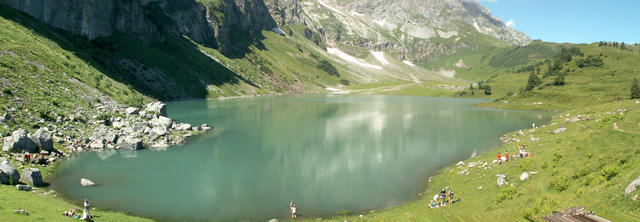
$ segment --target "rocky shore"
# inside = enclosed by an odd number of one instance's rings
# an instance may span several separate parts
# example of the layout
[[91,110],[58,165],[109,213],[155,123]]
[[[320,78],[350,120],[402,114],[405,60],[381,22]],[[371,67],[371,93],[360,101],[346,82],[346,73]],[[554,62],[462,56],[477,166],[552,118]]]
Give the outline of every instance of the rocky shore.
[[[206,123],[196,127],[186,123],[178,123],[167,117],[166,104],[159,102],[154,102],[145,105],[141,108],[129,107],[114,102],[99,105],[90,111],[85,109],[79,109],[74,114],[66,116],[60,115],[54,120],[48,121],[43,118],[39,120],[31,127],[32,133],[27,129],[23,128],[24,124],[19,124],[15,116],[25,116],[13,108],[14,115],[6,113],[0,117],[0,127],[11,133],[1,139],[2,155],[8,157],[0,159],[0,184],[8,184],[27,183],[36,186],[43,186],[41,170],[30,166],[42,167],[64,158],[72,156],[80,152],[92,151],[104,155],[116,153],[116,150],[133,151],[146,148],[156,150],[163,150],[172,145],[184,143],[186,138],[203,133],[211,129]],[[23,169],[23,178],[21,179],[18,169]],[[22,190],[26,187],[17,187]],[[14,164],[18,165],[17,170]]]

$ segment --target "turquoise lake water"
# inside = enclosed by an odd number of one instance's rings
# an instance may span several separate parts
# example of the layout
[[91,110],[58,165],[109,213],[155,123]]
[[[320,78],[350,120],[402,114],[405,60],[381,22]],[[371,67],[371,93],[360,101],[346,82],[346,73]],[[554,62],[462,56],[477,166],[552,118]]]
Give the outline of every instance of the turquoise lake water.
[[[287,218],[289,211],[288,202],[294,200],[302,217],[326,216],[342,211],[359,212],[389,207],[413,200],[425,188],[428,177],[438,169],[499,145],[499,137],[506,132],[531,127],[532,122],[541,123],[548,121],[550,113],[510,111],[476,108],[472,105],[486,100],[469,99],[363,95],[344,96],[304,95],[173,102],[168,104],[168,116],[177,121],[199,125],[206,122],[215,129],[206,135],[189,138],[187,144],[172,147],[165,151],[120,151],[113,153],[88,153],[64,162],[59,176],[52,181],[53,188],[67,198],[79,203],[84,198],[90,199],[92,205],[161,220],[176,221],[238,220],[243,219],[263,221],[273,218]],[[81,187],[79,181],[82,177],[91,179],[100,185],[95,187]]]

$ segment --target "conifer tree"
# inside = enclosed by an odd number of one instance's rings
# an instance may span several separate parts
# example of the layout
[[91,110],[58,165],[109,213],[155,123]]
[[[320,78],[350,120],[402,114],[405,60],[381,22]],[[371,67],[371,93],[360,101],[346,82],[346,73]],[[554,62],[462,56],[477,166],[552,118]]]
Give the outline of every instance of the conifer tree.
[[638,80],[634,78],[633,83],[632,81],[631,92],[631,99],[640,99],[640,86],[638,84]]
[[533,72],[532,72],[529,77],[528,82],[525,88],[526,91],[529,91],[533,89],[542,83],[542,80]]

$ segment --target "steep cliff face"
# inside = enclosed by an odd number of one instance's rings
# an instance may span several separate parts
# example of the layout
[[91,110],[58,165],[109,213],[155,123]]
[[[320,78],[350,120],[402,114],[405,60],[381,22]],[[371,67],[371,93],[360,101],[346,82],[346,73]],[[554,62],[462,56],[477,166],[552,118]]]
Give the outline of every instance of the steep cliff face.
[[383,50],[389,52],[397,58],[423,63],[443,55],[450,54],[463,47],[478,47],[478,34],[497,39],[496,43],[503,43],[517,45],[527,45],[531,40],[525,35],[507,26],[498,18],[491,15],[489,11],[473,0],[368,0],[354,1],[332,0],[287,0],[283,1],[267,1],[267,5],[279,25],[300,22],[305,24],[321,35],[330,46],[337,47],[344,45],[354,46],[370,50]]
[[222,0],[211,2],[200,3],[193,0],[148,0],[138,1],[116,0],[44,0],[40,1],[20,0],[0,0],[1,3],[28,14],[47,24],[60,29],[92,39],[111,36],[114,31],[124,32],[145,41],[161,41],[165,39],[161,33],[167,31],[179,35],[185,35],[198,42],[214,47],[221,46],[226,50],[234,48],[234,32],[244,33],[245,37],[253,38],[263,29],[270,29],[275,27],[275,23],[271,18],[266,6],[260,1],[242,0]]

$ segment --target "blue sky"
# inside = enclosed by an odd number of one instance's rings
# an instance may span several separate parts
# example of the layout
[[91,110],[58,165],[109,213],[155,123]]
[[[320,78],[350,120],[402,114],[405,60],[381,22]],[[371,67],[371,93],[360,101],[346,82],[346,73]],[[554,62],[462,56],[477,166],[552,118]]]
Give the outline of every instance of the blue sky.
[[500,18],[507,24],[512,24],[514,28],[525,33],[532,39],[540,39],[544,41],[554,42],[589,43],[603,40],[630,43],[640,43],[640,0],[512,0],[478,0],[478,2],[491,11],[493,15]]

